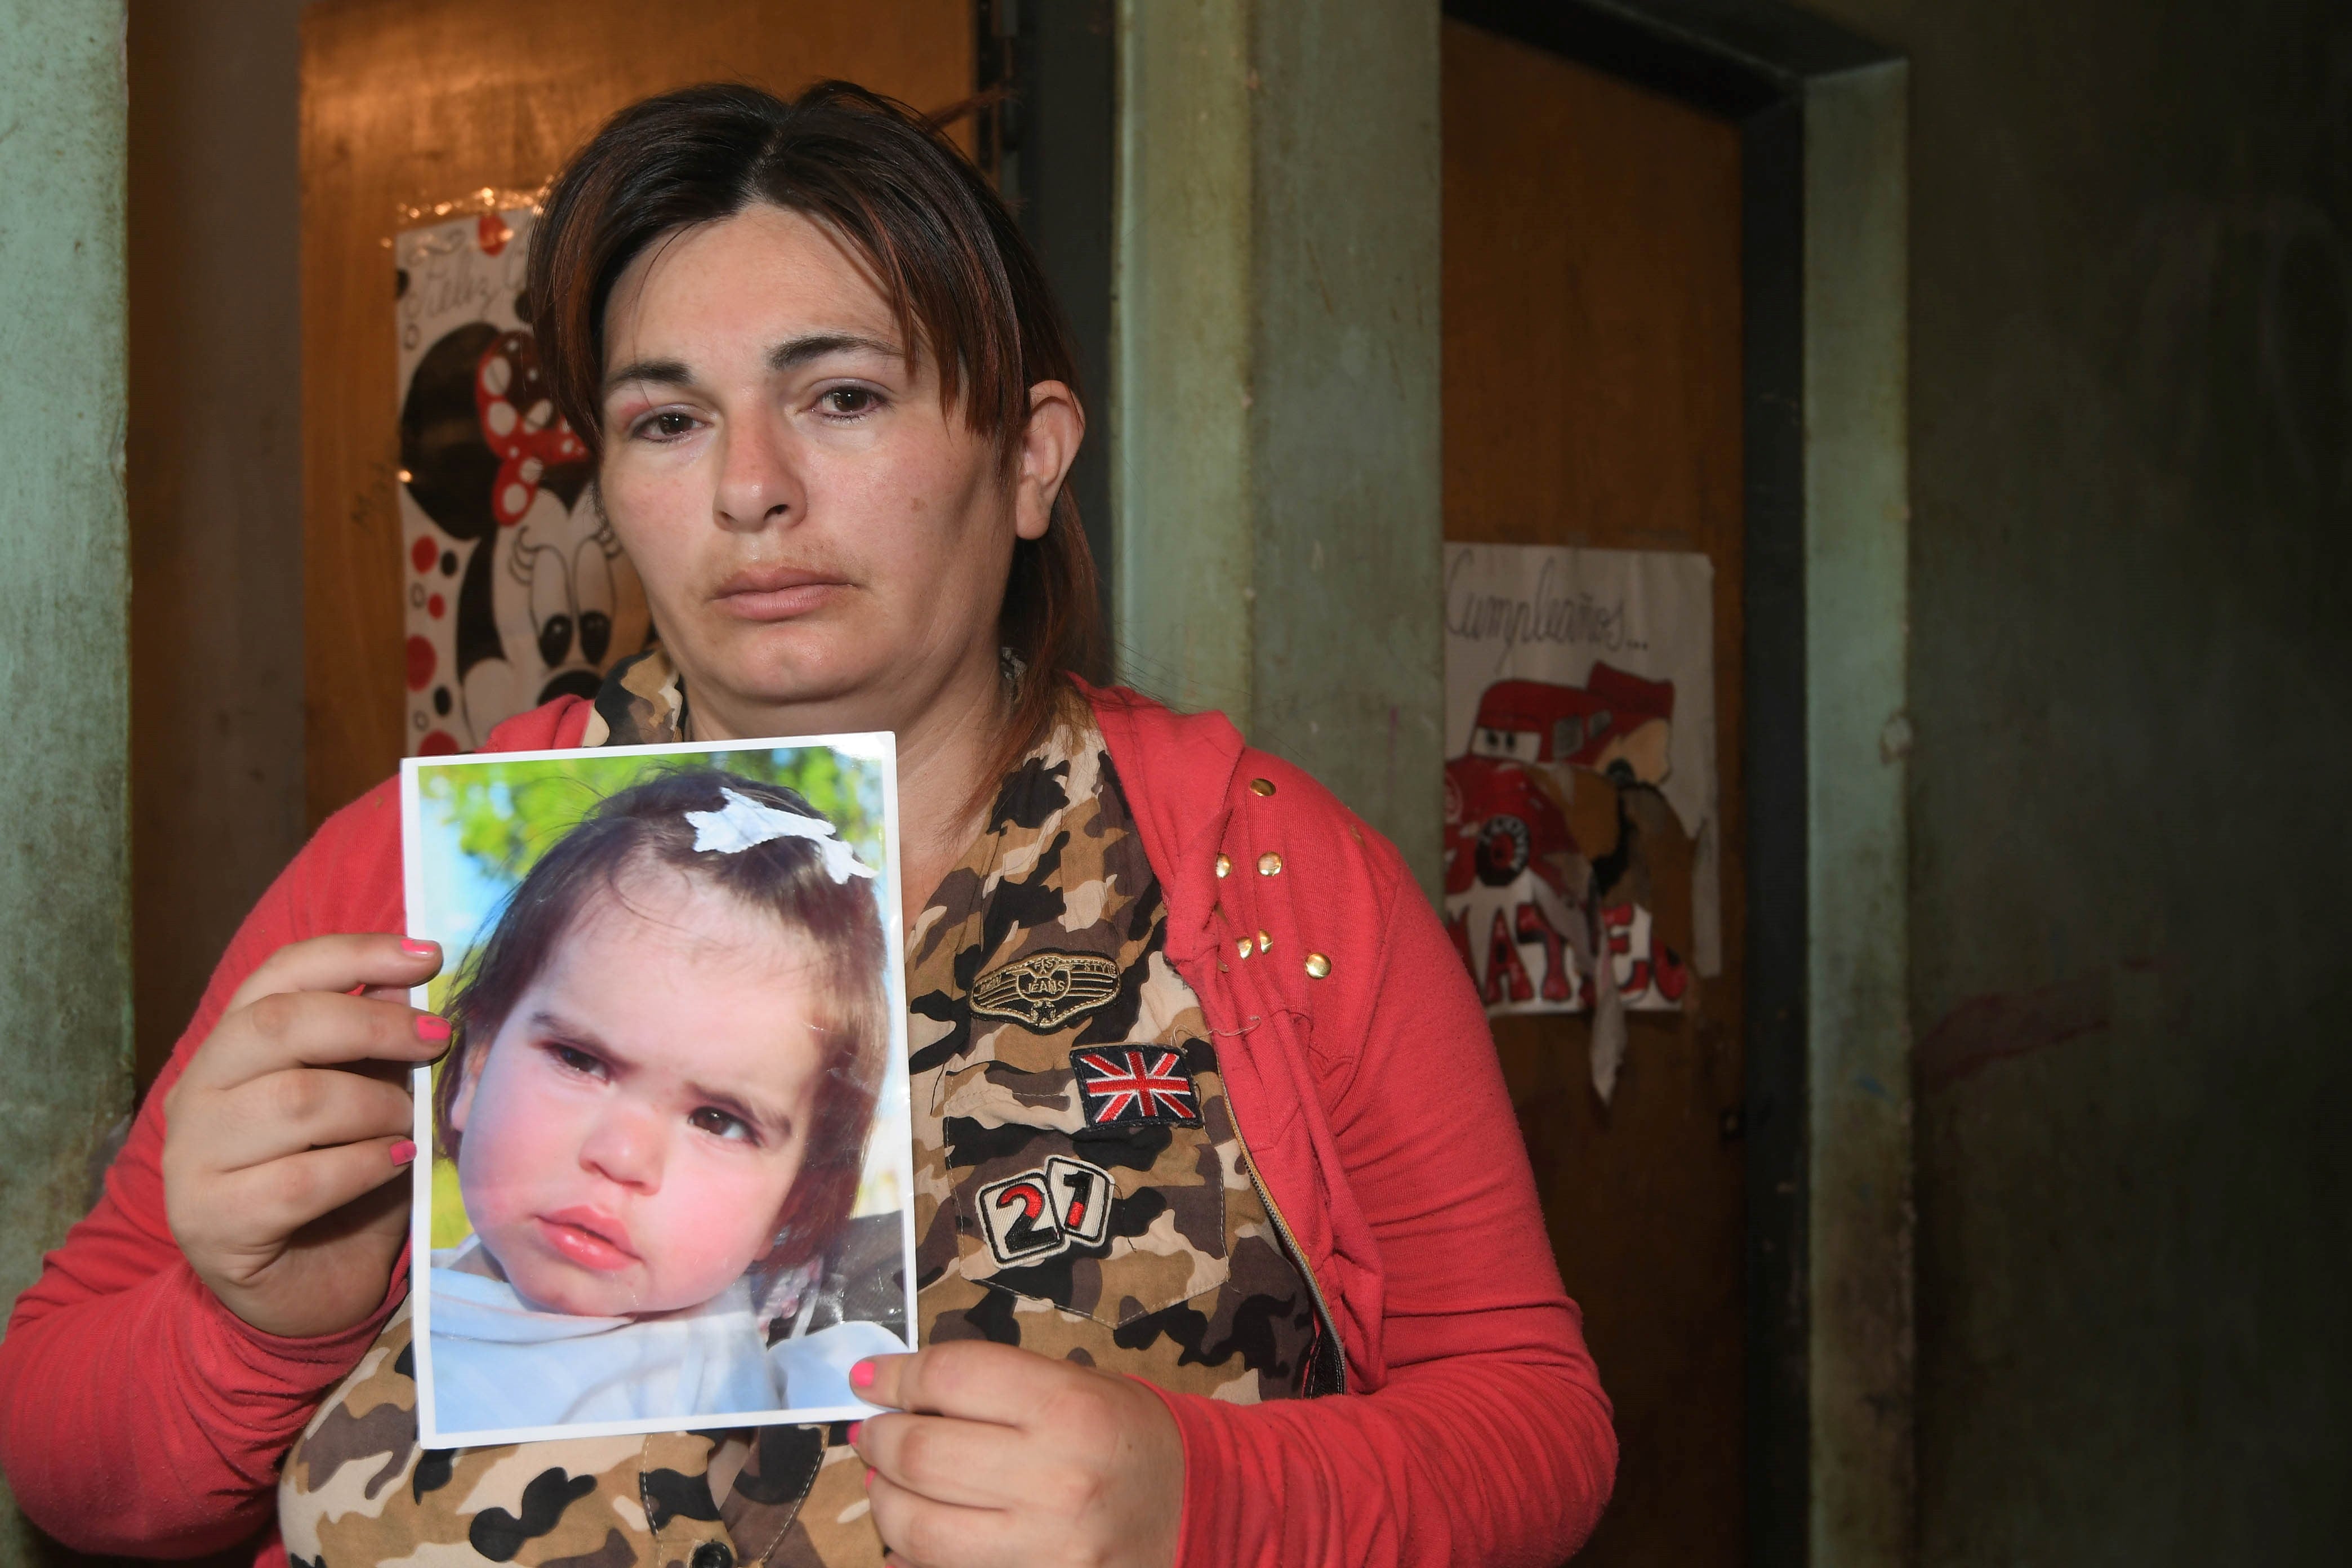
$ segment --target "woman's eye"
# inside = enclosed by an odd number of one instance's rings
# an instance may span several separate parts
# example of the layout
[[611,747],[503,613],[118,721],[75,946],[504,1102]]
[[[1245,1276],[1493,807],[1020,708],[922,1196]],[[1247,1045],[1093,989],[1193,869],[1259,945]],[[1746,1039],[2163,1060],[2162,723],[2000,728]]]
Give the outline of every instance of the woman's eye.
[[843,386],[829,389],[821,395],[821,404],[826,413],[836,416],[854,416],[866,414],[879,405],[879,398],[871,389],[855,386]]
[[633,427],[632,434],[637,437],[659,442],[673,440],[690,433],[696,427],[697,420],[693,415],[683,410],[667,409],[655,412],[641,418]]
[[713,1107],[702,1107],[691,1113],[688,1119],[691,1125],[714,1136],[733,1141],[751,1141],[752,1130],[740,1118]]

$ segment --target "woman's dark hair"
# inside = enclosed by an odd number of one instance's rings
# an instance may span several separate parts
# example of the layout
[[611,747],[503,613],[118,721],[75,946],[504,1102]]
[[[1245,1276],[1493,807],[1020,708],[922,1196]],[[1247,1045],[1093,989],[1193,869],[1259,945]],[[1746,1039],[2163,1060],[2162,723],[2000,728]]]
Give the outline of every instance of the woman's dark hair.
[[783,929],[804,939],[816,953],[810,1010],[824,1050],[805,1154],[776,1226],[781,1242],[763,1266],[786,1270],[823,1254],[839,1233],[854,1205],[889,1039],[886,976],[887,947],[871,879],[834,879],[815,842],[788,836],[732,852],[698,851],[687,813],[720,810],[728,789],[767,807],[822,819],[796,792],[701,765],[667,772],[614,794],[547,850],[512,892],[489,938],[468,961],[449,1002],[452,1042],[436,1078],[433,1108],[439,1152],[455,1159],[461,1141],[449,1118],[464,1081],[482,1065],[469,1059],[478,1046],[486,1049],[595,896],[625,899],[629,879],[663,868],[701,880],[775,918]]
[[[684,226],[727,218],[756,203],[770,203],[824,225],[873,271],[909,352],[930,354],[947,399],[976,434],[997,443],[1008,469],[1030,416],[1029,388],[1048,380],[1080,389],[1070,331],[1033,251],[992,187],[937,127],[903,104],[842,81],[822,81],[788,102],[751,86],[708,83],[649,98],[617,113],[555,179],[530,247],[528,292],[539,349],[555,405],[601,461],[605,309],[619,276],[646,247]],[[988,787],[1046,731],[1065,674],[1097,675],[1104,641],[1094,563],[1067,485],[1063,486],[1043,539],[1016,541],[999,624],[999,642],[1018,658],[1008,731],[984,778]]]

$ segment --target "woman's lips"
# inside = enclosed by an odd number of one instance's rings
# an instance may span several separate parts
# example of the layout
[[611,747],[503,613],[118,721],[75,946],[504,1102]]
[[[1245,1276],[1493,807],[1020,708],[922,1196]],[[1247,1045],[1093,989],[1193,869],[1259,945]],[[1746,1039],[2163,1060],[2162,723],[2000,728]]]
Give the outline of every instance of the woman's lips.
[[807,570],[774,568],[746,570],[722,582],[712,597],[724,612],[746,620],[774,621],[793,618],[820,607],[849,584],[835,575]]
[[557,1254],[580,1266],[601,1272],[614,1272],[641,1260],[628,1246],[626,1228],[614,1217],[598,1209],[574,1207],[538,1216],[536,1222],[543,1240]]

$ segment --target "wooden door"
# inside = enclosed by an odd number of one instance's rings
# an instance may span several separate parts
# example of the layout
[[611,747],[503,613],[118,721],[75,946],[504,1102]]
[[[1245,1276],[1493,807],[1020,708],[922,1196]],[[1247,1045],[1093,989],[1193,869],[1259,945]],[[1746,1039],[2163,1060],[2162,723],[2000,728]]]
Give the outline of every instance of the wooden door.
[[784,5],[741,0],[664,7],[615,0],[326,0],[303,13],[301,103],[305,679],[309,814],[312,824],[393,773],[404,750],[404,648],[391,237],[415,221],[402,215],[483,190],[536,190],[612,111],[656,91],[706,79],[748,81],[784,94],[822,78],[845,78],[929,110],[968,98],[974,79],[972,0],[864,0],[856,5]]
[[1615,1407],[1622,1455],[1614,1501],[1580,1563],[1734,1564],[1743,1556],[1743,1191],[1741,1147],[1744,816],[1741,777],[1742,410],[1739,140],[1734,126],[1534,47],[1448,18],[1443,34],[1444,506],[1449,540],[1704,552],[1713,558],[1724,961],[1720,974],[1697,979],[1682,1015],[1632,1014],[1624,1070],[1606,1109],[1590,1086],[1584,1016],[1498,1018],[1495,1033],[1531,1153],[1556,1252]]

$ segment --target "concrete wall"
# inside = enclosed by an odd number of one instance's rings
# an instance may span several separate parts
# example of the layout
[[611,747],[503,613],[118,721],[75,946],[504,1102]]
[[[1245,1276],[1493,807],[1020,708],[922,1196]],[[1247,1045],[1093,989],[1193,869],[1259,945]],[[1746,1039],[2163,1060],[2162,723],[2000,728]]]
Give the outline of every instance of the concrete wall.
[[131,635],[133,884],[138,1065],[142,1085],[162,1066],[235,926],[304,839],[299,405],[298,96],[299,0],[131,0],[129,10],[130,435],[128,471],[133,590]]
[[2352,1532],[2352,1345],[2342,1287],[2352,1235],[2352,827],[2346,823],[2352,687],[2352,14],[2325,0],[2232,5],[1807,0],[1811,7],[1910,54],[1912,68],[1911,937],[1917,1091],[1919,1531],[1926,1564],[2340,1563]]
[[[0,530],[12,559],[0,578],[0,685],[11,705],[0,769],[7,826],[0,840],[0,1300],[13,1300],[87,1203],[93,1154],[131,1100],[127,832],[126,534],[121,475],[125,400],[123,276],[124,94],[121,0],[0,0]],[[34,1550],[0,1487],[0,1562],[19,1562]]]
[[1113,362],[1114,624],[1120,679],[1184,707],[1224,709],[1255,742],[1304,766],[1394,841],[1433,894],[1441,817],[1442,643],[1433,608],[1442,526],[1438,435],[1438,15],[1435,0],[1122,0],[1119,193]]

